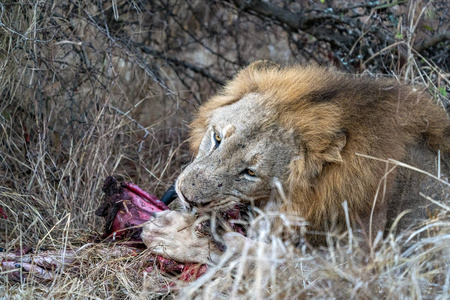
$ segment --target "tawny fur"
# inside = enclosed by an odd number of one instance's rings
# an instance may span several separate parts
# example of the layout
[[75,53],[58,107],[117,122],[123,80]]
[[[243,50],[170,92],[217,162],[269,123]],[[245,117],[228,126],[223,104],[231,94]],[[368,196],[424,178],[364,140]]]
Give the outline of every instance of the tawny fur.
[[[273,122],[288,130],[293,129],[304,150],[305,160],[291,160],[288,177],[283,186],[290,202],[284,205],[280,210],[300,215],[305,218],[314,230],[324,230],[331,218],[338,223],[344,220],[343,202],[347,201],[354,220],[368,221],[381,180],[386,172],[386,163],[358,155],[363,154],[382,159],[392,159],[400,161],[408,161],[409,148],[424,144],[429,153],[436,154],[439,149],[444,157],[450,153],[450,121],[443,108],[437,105],[424,90],[415,91],[412,87],[399,84],[395,79],[373,78],[348,75],[314,66],[283,68],[269,62],[257,62],[242,71],[226,85],[222,92],[203,105],[191,125],[190,148],[195,155],[206,132],[211,114],[217,109],[234,103],[251,93],[265,95],[261,99],[261,107],[275,112],[267,122]],[[398,170],[393,170],[385,185],[387,202],[395,201],[391,198],[399,187],[396,181]],[[375,215],[375,229],[384,230],[388,207],[380,204],[375,214],[380,211],[380,219]]]

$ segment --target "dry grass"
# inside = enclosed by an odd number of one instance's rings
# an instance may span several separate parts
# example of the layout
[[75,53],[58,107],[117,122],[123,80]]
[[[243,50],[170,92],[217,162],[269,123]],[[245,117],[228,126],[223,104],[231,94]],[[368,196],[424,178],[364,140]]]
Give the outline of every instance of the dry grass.
[[[361,250],[360,243],[350,232],[337,236],[330,236],[330,247],[321,249],[297,248],[283,243],[279,237],[268,235],[269,229],[262,226],[256,238],[268,245],[255,251],[248,247],[238,259],[227,252],[220,264],[194,283],[177,291],[161,291],[166,279],[158,274],[144,274],[143,269],[149,264],[148,253],[135,254],[120,248],[113,252],[109,246],[89,244],[92,236],[101,231],[102,221],[93,214],[99,203],[103,180],[112,173],[124,180],[134,182],[151,193],[159,195],[172,183],[180,169],[190,158],[182,141],[186,138],[186,123],[195,106],[187,101],[179,100],[191,97],[180,79],[162,64],[158,75],[140,66],[142,61],[127,48],[116,44],[91,23],[87,16],[101,17],[101,12],[93,8],[89,13],[69,1],[66,7],[54,7],[37,3],[1,4],[0,53],[0,206],[9,218],[0,218],[0,244],[6,254],[26,247],[33,247],[34,254],[48,249],[58,251],[58,257],[71,262],[55,269],[53,278],[45,283],[35,280],[12,281],[8,276],[9,270],[0,270],[0,296],[13,299],[34,299],[38,297],[53,299],[161,298],[170,297],[209,299],[222,298],[257,298],[422,299],[447,299],[450,292],[450,224],[448,203],[443,206],[440,214],[422,226],[398,236],[379,237],[370,255]],[[397,69],[396,75],[413,83],[425,84],[443,104],[447,101],[441,92],[449,89],[449,76],[431,61],[419,64],[417,56],[410,56],[404,67]],[[286,216],[286,226],[303,223],[300,219]],[[72,11],[70,20],[61,17],[64,9]],[[127,29],[139,37],[142,28]],[[410,24],[409,30],[413,32],[417,26]],[[105,4],[110,8],[116,1]],[[260,216],[263,223],[265,215]]]
[[[268,245],[274,245],[265,251],[261,246],[256,253],[248,254],[245,250],[240,259],[230,259],[212,270],[189,287],[182,290],[181,298],[215,299],[219,297],[230,299],[238,298],[249,299],[302,299],[306,298],[317,299],[331,298],[342,299],[447,299],[449,291],[449,254],[450,224],[448,217],[444,220],[436,220],[424,227],[395,237],[391,235],[384,239],[378,239],[375,250],[368,255],[354,240],[350,247],[348,233],[334,239],[335,243],[327,248],[301,251],[292,247],[280,247],[280,240],[275,237],[269,237]],[[419,239],[414,237],[422,230],[428,230],[427,237]]]

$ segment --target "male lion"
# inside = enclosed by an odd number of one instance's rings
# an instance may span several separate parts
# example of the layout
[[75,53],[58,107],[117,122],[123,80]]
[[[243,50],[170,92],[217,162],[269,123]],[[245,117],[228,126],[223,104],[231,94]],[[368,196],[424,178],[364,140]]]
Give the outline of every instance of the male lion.
[[[346,221],[342,202],[347,201],[350,221],[365,236],[373,238],[377,232],[387,230],[399,213],[407,209],[413,210],[400,220],[399,228],[411,225],[413,220],[424,219],[430,214],[429,201],[420,193],[437,200],[444,200],[450,193],[448,182],[450,145],[450,120],[443,109],[434,103],[426,93],[401,84],[392,79],[352,76],[313,66],[282,68],[273,63],[263,61],[254,63],[242,71],[226,85],[222,92],[203,105],[191,125],[190,147],[196,156],[193,162],[184,169],[176,181],[176,191],[182,203],[200,213],[227,211],[240,203],[251,203],[262,208],[269,203],[279,211],[299,215],[307,221],[312,232],[322,232],[330,228],[344,229]],[[200,237],[182,229],[191,226],[193,221],[189,214],[170,211],[160,213],[143,228],[143,240],[153,251],[180,261],[215,261],[220,254],[208,237]],[[406,163],[426,172],[420,172],[385,162],[389,159]],[[312,244],[323,243],[321,236],[312,234],[307,237]],[[276,195],[276,185],[283,187],[287,201]],[[441,162],[436,158],[440,149]]]

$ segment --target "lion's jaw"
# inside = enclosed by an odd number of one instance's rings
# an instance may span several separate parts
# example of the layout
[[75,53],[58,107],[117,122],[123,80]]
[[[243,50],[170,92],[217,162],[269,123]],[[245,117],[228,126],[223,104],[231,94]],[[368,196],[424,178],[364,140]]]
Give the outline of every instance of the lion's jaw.
[[[276,182],[284,182],[288,175],[289,165],[293,159],[304,159],[300,152],[300,147],[296,142],[293,132],[266,120],[273,119],[272,112],[262,104],[263,96],[256,94],[248,94],[238,101],[230,105],[218,108],[212,112],[205,134],[198,150],[198,154],[192,163],[185,168],[178,178],[176,184],[176,190],[183,204],[195,207],[199,212],[218,211],[225,211],[240,203],[263,203],[270,198]],[[298,149],[297,153],[294,149]]]

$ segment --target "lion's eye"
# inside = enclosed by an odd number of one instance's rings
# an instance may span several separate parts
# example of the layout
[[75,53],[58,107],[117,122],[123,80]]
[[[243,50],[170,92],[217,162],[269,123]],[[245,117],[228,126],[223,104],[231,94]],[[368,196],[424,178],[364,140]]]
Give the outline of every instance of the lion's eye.
[[216,148],[220,145],[221,141],[221,138],[219,134],[215,132],[213,132],[213,137],[215,144],[215,148]]
[[250,176],[255,177],[256,175],[254,171],[250,169],[245,169],[244,172],[244,174],[246,174]]

